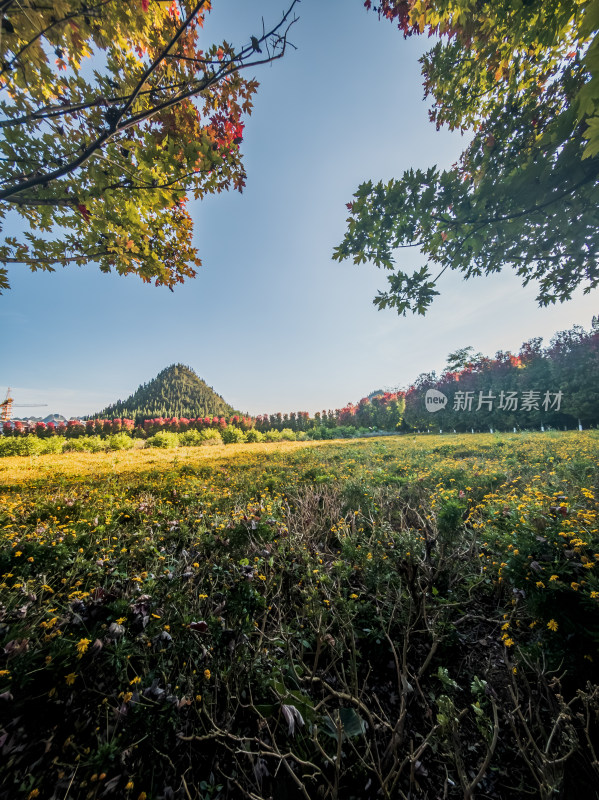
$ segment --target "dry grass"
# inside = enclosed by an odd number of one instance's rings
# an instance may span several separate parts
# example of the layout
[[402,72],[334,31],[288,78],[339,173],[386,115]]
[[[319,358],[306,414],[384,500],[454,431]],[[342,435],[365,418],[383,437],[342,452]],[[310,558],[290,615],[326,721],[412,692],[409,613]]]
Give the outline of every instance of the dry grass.
[[103,476],[109,474],[120,474],[150,470],[167,470],[174,466],[199,464],[223,458],[234,459],[238,456],[246,457],[252,454],[293,452],[302,448],[324,446],[326,442],[314,441],[294,442],[284,441],[272,443],[234,444],[228,445],[220,444],[201,447],[182,447],[170,449],[149,448],[115,452],[83,453],[72,452],[31,456],[15,456],[3,458],[0,462],[0,485],[24,484],[47,476],[54,478],[58,476],[71,477]]

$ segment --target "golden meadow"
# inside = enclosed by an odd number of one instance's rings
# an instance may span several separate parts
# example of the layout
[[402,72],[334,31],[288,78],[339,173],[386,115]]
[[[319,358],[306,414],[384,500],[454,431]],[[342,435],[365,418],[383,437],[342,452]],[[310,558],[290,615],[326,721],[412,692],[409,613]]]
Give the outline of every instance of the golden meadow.
[[0,798],[287,798],[427,798],[598,797],[599,532],[597,492],[598,434],[589,431],[561,434],[401,436],[332,442],[293,442],[4,458],[0,464]]

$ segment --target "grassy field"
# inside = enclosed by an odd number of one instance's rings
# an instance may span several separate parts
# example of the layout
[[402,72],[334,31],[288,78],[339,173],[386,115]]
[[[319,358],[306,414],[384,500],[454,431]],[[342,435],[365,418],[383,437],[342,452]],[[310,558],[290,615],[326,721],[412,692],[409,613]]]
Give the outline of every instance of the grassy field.
[[0,797],[54,800],[115,797],[133,800],[311,798],[599,798],[599,533],[597,491],[599,436],[592,431],[560,434],[407,436],[337,442],[282,443],[3,458],[0,467]]

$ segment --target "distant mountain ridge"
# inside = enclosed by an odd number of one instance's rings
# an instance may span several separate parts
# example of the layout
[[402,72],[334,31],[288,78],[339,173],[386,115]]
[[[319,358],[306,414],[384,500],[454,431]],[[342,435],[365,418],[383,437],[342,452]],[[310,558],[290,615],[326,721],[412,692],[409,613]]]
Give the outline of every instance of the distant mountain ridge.
[[126,400],[112,404],[89,418],[125,418],[134,419],[139,425],[143,420],[164,417],[195,418],[209,416],[229,416],[235,413],[234,409],[189,367],[182,364],[173,364],[163,370],[152,380],[142,385]]

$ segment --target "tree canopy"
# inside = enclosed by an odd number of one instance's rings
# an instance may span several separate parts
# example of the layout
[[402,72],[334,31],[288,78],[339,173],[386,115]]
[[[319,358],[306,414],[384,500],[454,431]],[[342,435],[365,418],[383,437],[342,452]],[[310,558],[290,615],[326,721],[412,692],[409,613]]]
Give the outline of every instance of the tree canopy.
[[[257,81],[242,77],[242,70],[279,58],[285,53],[295,0],[269,30],[261,22],[244,47],[201,43],[204,22],[211,5],[208,0],[0,0],[0,220],[6,232],[0,243],[0,260],[4,264],[21,263],[33,270],[53,270],[57,265],[97,263],[103,272],[136,273],[145,281],[171,287],[194,274],[201,261],[192,243],[192,221],[186,206],[189,197],[198,198],[233,187],[241,191],[245,178],[240,150],[246,115],[250,114]],[[16,237],[10,215],[15,212],[25,220],[25,234]],[[8,287],[7,269],[0,269],[0,289]]]
[[[446,270],[456,270],[468,278],[494,273],[511,266],[526,284],[534,280],[539,288],[537,300],[541,306],[568,299],[579,285],[587,292],[599,284],[598,169],[599,165],[599,0],[383,0],[374,10],[398,25],[405,37],[425,33],[439,37],[434,47],[421,58],[425,95],[433,100],[429,118],[438,126],[469,132],[471,138],[458,163],[450,169],[407,170],[400,179],[363,183],[355,193],[345,237],[333,256],[338,260],[352,257],[355,263],[371,262],[390,271],[388,288],[373,300],[379,308],[394,307],[403,315],[409,310],[424,314],[438,292],[437,281]],[[419,248],[427,263],[411,275],[395,267],[402,248]]]
[[[492,357],[470,353],[471,347],[463,348],[448,356],[447,365],[441,374],[422,373],[405,392],[406,405],[403,428],[422,430],[480,430],[528,429],[548,425],[555,428],[596,425],[599,418],[599,317],[594,317],[589,331],[578,325],[554,335],[547,347],[542,347],[542,337],[536,337],[522,344],[518,354],[500,350]],[[427,404],[426,395],[431,389],[441,393],[448,399],[446,405],[435,407]]]

